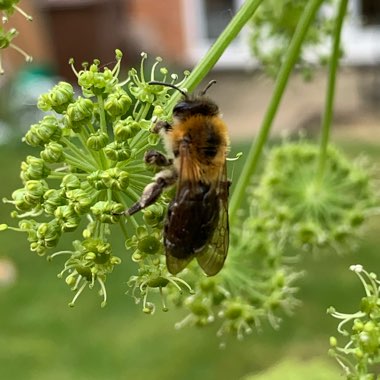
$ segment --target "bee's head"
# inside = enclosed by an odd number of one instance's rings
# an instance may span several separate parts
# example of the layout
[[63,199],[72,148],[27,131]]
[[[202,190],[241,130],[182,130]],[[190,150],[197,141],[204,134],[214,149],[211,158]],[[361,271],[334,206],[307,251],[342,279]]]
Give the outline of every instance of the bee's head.
[[198,115],[209,116],[214,116],[219,113],[219,109],[215,102],[205,96],[207,91],[216,81],[212,79],[207,85],[199,94],[194,96],[190,96],[184,91],[178,87],[174,85],[169,83],[157,82],[149,82],[149,84],[156,85],[161,85],[173,88],[180,92],[183,96],[183,99],[176,104],[173,109],[173,116],[180,119],[185,119],[190,116]]

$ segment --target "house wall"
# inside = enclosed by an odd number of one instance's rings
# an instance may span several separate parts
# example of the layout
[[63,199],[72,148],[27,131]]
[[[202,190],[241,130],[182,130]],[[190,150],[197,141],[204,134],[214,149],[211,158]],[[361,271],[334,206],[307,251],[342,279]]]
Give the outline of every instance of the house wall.
[[152,54],[161,56],[168,60],[181,63],[185,61],[187,47],[184,33],[182,0],[167,0],[163,1],[151,0],[125,0],[127,5],[127,10],[129,38],[133,38],[135,45],[138,45],[141,50]]

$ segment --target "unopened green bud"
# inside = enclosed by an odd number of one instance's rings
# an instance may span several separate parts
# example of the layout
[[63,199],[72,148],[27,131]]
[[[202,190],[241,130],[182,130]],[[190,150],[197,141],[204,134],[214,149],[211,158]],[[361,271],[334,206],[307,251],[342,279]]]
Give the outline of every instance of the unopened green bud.
[[85,191],[81,189],[74,189],[66,192],[66,195],[69,201],[69,205],[71,205],[71,206],[77,214],[81,215],[87,212],[90,208],[93,202],[93,198]]
[[94,61],[94,63],[86,70],[80,72],[78,78],[78,83],[83,89],[84,93],[96,95],[100,95],[111,92],[114,85],[117,84],[117,78],[114,77],[111,70],[105,67],[103,72],[99,71],[99,61]]
[[28,131],[23,139],[27,144],[35,147],[38,146],[43,146],[51,141],[57,141],[61,138],[62,134],[62,130],[60,127],[58,119],[52,115],[47,115],[37,124],[33,124]]
[[43,180],[30,180],[25,183],[25,200],[28,202],[36,204],[42,201],[44,193],[48,190],[48,186],[46,182]]
[[45,178],[51,173],[51,169],[45,165],[45,163],[43,159],[32,156],[27,156],[26,161],[22,162],[21,167],[21,178],[23,181],[34,180]]
[[113,190],[124,190],[128,187],[129,181],[129,177],[128,173],[119,169],[115,167],[104,171],[101,175],[102,180],[105,186]]
[[104,150],[104,151],[106,155],[110,160],[117,161],[123,161],[129,159],[129,158],[131,154],[131,150],[127,142],[125,141],[114,141],[106,146]]
[[57,207],[61,206],[66,204],[67,202],[66,198],[64,198],[62,194],[62,190],[50,189],[44,193],[43,199],[44,197],[44,202],[43,206],[46,213],[51,215],[52,214],[53,214]]
[[69,190],[76,189],[81,187],[81,182],[79,178],[73,174],[67,174],[67,175],[63,177],[60,187],[66,190],[66,191]]
[[17,210],[22,211],[28,211],[35,207],[35,202],[29,203],[25,198],[25,188],[21,188],[16,190],[12,193],[12,197],[13,201],[12,202],[15,206]]
[[94,215],[100,222],[114,224],[119,222],[121,215],[124,211],[124,208],[122,204],[111,201],[98,201],[95,205],[91,207],[91,210]]
[[58,243],[59,239],[61,235],[61,230],[59,225],[57,221],[53,219],[53,220],[47,223],[42,223],[38,226],[37,231],[37,236],[39,245],[40,246],[35,248],[37,248],[37,251],[39,247],[50,248],[55,247]]
[[143,217],[146,224],[151,226],[155,226],[161,222],[163,220],[165,213],[164,207],[161,205],[155,204],[143,210]]
[[71,206],[63,205],[65,206],[60,206],[55,210],[54,215],[60,225],[63,232],[67,232],[74,231],[78,226],[81,220],[80,216],[77,214]]
[[50,142],[50,143],[46,145],[44,150],[40,152],[40,157],[45,161],[49,163],[55,163],[63,161],[64,156],[63,155],[63,146],[60,144],[56,142]]
[[97,190],[102,190],[107,188],[102,179],[102,175],[103,171],[99,170],[93,172],[87,176],[87,180],[91,186]]
[[67,110],[65,121],[67,127],[75,131],[79,131],[82,127],[90,122],[92,117],[94,106],[93,102],[90,99],[79,97],[75,102],[70,104]]
[[97,151],[101,150],[103,148],[107,145],[109,139],[108,134],[99,130],[99,131],[96,132],[91,134],[87,140],[87,146],[91,149]]
[[128,117],[127,119],[117,121],[114,125],[113,128],[115,139],[117,141],[125,141],[135,136],[141,129],[141,128],[140,124],[132,119],[132,117]]
[[120,88],[118,88],[115,92],[110,94],[105,101],[104,108],[108,114],[112,117],[119,117],[123,115],[127,112],[130,107],[132,103],[131,99],[125,91]]
[[55,87],[46,94],[41,95],[38,100],[37,107],[42,110],[45,111],[53,110],[58,113],[61,114],[65,112],[69,104],[73,102],[74,93],[72,85],[66,82],[59,82]]

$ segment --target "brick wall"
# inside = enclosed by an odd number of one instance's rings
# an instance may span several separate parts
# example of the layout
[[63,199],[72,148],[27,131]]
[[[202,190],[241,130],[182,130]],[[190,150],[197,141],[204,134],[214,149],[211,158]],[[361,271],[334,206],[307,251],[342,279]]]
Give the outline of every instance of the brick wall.
[[128,5],[129,32],[129,36],[134,39],[135,46],[146,52],[164,57],[165,59],[183,63],[186,57],[185,55],[186,49],[183,22],[182,0],[167,0],[163,1],[155,0],[125,0]]

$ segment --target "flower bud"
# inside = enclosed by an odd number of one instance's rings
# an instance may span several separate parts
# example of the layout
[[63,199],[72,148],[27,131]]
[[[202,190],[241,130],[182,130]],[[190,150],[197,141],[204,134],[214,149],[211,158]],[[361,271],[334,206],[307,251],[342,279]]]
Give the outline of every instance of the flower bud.
[[69,104],[73,102],[74,93],[72,85],[66,82],[59,82],[55,87],[46,94],[41,95],[38,100],[37,107],[43,111],[47,111],[51,110],[51,109],[60,114],[65,112]]
[[100,222],[114,224],[119,222],[121,215],[124,211],[124,208],[122,204],[111,201],[98,201],[95,205],[91,207],[91,210],[94,215]]
[[113,76],[112,71],[105,66],[103,73],[99,71],[99,61],[95,61],[87,70],[80,71],[78,78],[78,83],[86,94],[100,95],[111,92],[113,87],[117,84],[117,78]]
[[54,215],[56,219],[60,225],[63,232],[67,232],[74,231],[78,226],[81,220],[80,216],[76,213],[72,207],[67,205],[63,205],[65,206],[60,206],[55,209]]
[[58,207],[66,204],[67,202],[62,193],[62,190],[50,189],[44,193],[43,199],[44,197],[44,202],[43,206],[46,213],[50,215],[54,214],[55,209]]
[[44,150],[40,152],[40,157],[45,161],[49,163],[55,163],[63,161],[64,156],[63,155],[63,146],[60,144],[56,142],[50,142],[50,143],[46,145]]
[[114,141],[106,146],[104,150],[104,151],[106,155],[110,160],[117,161],[123,161],[129,159],[131,154],[131,150],[127,142],[125,141]]
[[68,175],[64,176],[61,182],[60,187],[66,190],[66,191],[69,190],[76,189],[81,187],[81,182],[79,178],[73,174],[66,174]]
[[28,145],[36,147],[37,146],[43,146],[51,141],[57,141],[61,138],[62,134],[62,130],[60,127],[58,119],[52,115],[47,115],[37,124],[33,124],[28,131],[23,139]]
[[21,188],[16,190],[12,193],[12,197],[13,201],[12,202],[15,206],[17,210],[22,211],[28,211],[34,208],[36,203],[32,202],[33,203],[28,202],[25,198],[25,188]]
[[96,171],[91,173],[87,176],[87,180],[92,187],[97,190],[102,190],[107,188],[102,179],[102,175],[103,171],[99,170]]
[[90,208],[93,202],[93,198],[85,191],[81,189],[74,189],[66,192],[66,195],[69,201],[69,204],[74,210],[77,214],[81,215],[89,211]]
[[26,201],[32,204],[36,204],[42,201],[44,193],[48,190],[48,186],[46,182],[42,180],[30,180],[25,183],[25,194],[24,196]]
[[125,91],[118,87],[115,92],[110,94],[105,101],[104,108],[108,114],[112,117],[119,117],[123,115],[127,112],[130,107],[132,103],[131,99]]
[[102,172],[101,177],[103,182],[106,187],[111,189],[114,190],[124,190],[128,187],[129,183],[129,177],[128,173],[119,169],[115,167],[110,169],[109,169]]
[[93,114],[94,105],[92,101],[89,99],[79,97],[74,103],[71,103],[67,109],[67,113],[65,118],[65,122],[67,127],[74,130],[76,132],[80,131],[83,125],[85,125],[90,122]]
[[107,145],[109,139],[108,134],[99,130],[97,132],[90,134],[89,138],[87,140],[87,146],[91,149],[97,151],[101,150],[103,148]]
[[139,123],[135,121],[130,116],[126,119],[117,121],[114,125],[113,127],[114,135],[116,141],[125,141],[135,136],[141,129],[141,127]]
[[23,181],[34,180],[45,178],[50,174],[51,170],[50,168],[46,166],[44,161],[40,158],[32,156],[27,156],[26,161],[22,162],[21,167],[21,178]]
[[165,213],[164,207],[163,206],[158,204],[155,204],[143,210],[143,217],[146,224],[150,226],[157,226],[163,220]]

